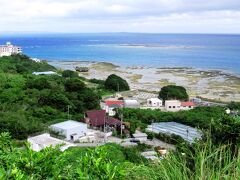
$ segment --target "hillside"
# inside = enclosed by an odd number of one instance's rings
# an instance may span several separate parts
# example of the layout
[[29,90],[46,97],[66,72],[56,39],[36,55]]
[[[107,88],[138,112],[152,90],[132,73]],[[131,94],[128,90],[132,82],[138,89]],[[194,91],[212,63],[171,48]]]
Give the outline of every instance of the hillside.
[[0,72],[11,73],[22,73],[20,74],[27,73],[31,73],[37,71],[54,71],[57,69],[46,62],[45,61],[39,62],[35,62],[25,55],[16,54],[18,55],[14,55],[7,57],[1,57],[0,60]]
[[[158,110],[123,109],[124,118],[131,123],[131,129],[133,133],[136,128],[145,127],[155,119],[159,122],[164,121],[175,121],[204,129],[205,138],[192,144],[189,144],[183,141],[176,141],[176,145],[177,151],[171,151],[163,158],[156,162],[149,161],[143,157],[140,153],[153,148],[140,143],[135,147],[126,148],[115,144],[107,144],[99,147],[91,148],[84,148],[74,147],[62,152],[57,148],[50,147],[38,152],[34,152],[25,141],[17,141],[24,140],[30,135],[41,132],[47,129],[50,124],[64,120],[68,118],[68,107],[70,107],[70,118],[78,120],[83,117],[83,113],[87,110],[99,108],[100,93],[102,94],[106,91],[103,88],[104,81],[100,81],[95,79],[87,80],[70,71],[65,71],[61,75],[33,75],[32,72],[39,71],[58,70],[44,62],[39,63],[33,61],[26,56],[22,55],[16,55],[14,56],[0,58],[0,175],[0,179],[17,179],[21,180],[30,179],[100,179],[104,180],[113,179],[140,179],[180,179],[237,179],[240,175],[240,159],[239,155],[240,133],[240,121],[239,117],[232,117],[225,114],[223,107],[210,107],[198,108],[185,112],[162,112]],[[233,103],[228,106],[233,110],[239,109],[239,103]],[[157,138],[162,136],[158,135],[151,135]],[[165,135],[162,140],[168,140]],[[98,85],[97,87],[92,86],[93,84]]]
[[13,137],[19,139],[24,139],[29,135],[34,133],[43,131],[50,123],[61,121],[68,118],[67,113],[68,105],[70,108],[70,118],[79,119],[83,117],[83,112],[86,110],[99,108],[99,103],[100,97],[95,89],[88,88],[80,77],[66,78],[56,75],[46,76],[42,75],[38,76],[32,74],[33,71],[45,71],[52,70],[56,71],[56,69],[45,62],[36,62],[23,55],[15,55],[13,56],[0,58],[0,77],[1,81],[0,86],[0,132],[10,132]]

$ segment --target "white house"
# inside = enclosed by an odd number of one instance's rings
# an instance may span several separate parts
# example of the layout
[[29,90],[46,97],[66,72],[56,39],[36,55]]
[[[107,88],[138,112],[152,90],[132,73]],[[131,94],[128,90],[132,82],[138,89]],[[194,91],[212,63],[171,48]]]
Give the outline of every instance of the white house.
[[29,137],[27,140],[30,144],[31,149],[38,152],[47,147],[51,147],[50,146],[54,147],[58,145],[61,145],[60,148],[61,151],[63,151],[69,148],[70,147],[75,146],[75,145],[65,141],[49,136],[51,135],[46,133],[33,137]]
[[62,135],[66,137],[66,140],[75,141],[79,139],[81,137],[86,135],[88,130],[87,125],[86,123],[79,122],[71,120],[67,120],[69,121],[66,121],[52,125],[50,127],[53,131],[57,132]]
[[168,111],[173,111],[171,112],[179,111],[181,108],[181,102],[178,100],[166,100],[165,103],[165,109]]
[[151,99],[147,99],[147,106],[152,107],[161,107],[163,104],[162,100],[158,98],[149,98]]
[[10,42],[7,42],[6,45],[0,45],[0,57],[5,56],[11,56],[13,54],[18,54],[22,52],[22,51],[21,47],[12,45]]
[[106,100],[105,102],[101,102],[100,106],[101,106],[102,109],[106,111],[106,114],[107,112],[109,116],[114,116],[116,113],[115,109],[123,107],[123,101],[117,100]]
[[194,108],[195,104],[192,102],[182,102],[178,100],[166,100],[165,103],[165,109],[166,111],[170,111],[175,112],[181,110],[189,110]]

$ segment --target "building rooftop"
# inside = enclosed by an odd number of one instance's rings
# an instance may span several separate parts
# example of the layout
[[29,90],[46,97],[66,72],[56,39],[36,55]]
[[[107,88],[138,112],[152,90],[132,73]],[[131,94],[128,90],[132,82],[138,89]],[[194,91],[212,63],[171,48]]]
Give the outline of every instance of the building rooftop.
[[150,98],[147,100],[156,101],[163,101],[161,99],[157,98]]
[[181,102],[181,106],[194,106],[195,105],[194,102]]
[[146,130],[150,132],[158,133],[171,134],[179,135],[180,136],[185,140],[191,143],[195,140],[193,139],[201,139],[202,133],[202,132],[195,128],[178,123],[174,122],[162,122],[160,123],[152,123],[152,125],[149,125],[147,129]]
[[49,136],[51,135],[46,133],[44,134],[43,134],[36,136],[28,138],[28,142],[40,145],[43,148],[53,146],[53,147],[57,145],[63,145],[60,149],[64,151],[66,149],[69,147],[74,146],[74,145],[68,142]]
[[34,72],[31,74],[36,75],[51,75],[58,74],[56,72],[52,71],[46,71],[42,72]]
[[140,132],[142,131],[137,131],[137,129],[133,135],[134,138],[142,137],[146,137],[149,136],[145,133]]
[[167,100],[165,102],[179,103],[177,102],[181,103],[180,102],[179,100]]
[[109,100],[105,101],[105,103],[107,106],[116,105],[123,105],[123,101],[113,100]]
[[69,129],[75,128],[81,126],[85,125],[87,124],[80,122],[71,120],[67,120],[69,121],[66,121],[59,123],[51,125],[50,127],[52,127],[66,130]]
[[87,111],[86,114],[90,121],[90,124],[93,126],[103,126],[105,121],[106,113],[106,111],[104,110],[93,110],[91,111]]
[[104,110],[94,110],[90,111],[87,111],[86,114],[90,121],[90,124],[93,126],[104,126],[104,122],[107,125],[121,125],[121,121],[115,118],[109,117],[106,116],[106,111]]

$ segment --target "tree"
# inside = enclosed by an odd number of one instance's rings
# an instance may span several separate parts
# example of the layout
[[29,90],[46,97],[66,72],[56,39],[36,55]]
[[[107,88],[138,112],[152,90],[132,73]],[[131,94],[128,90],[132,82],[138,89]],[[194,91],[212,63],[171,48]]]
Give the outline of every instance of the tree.
[[130,89],[128,84],[127,81],[116,75],[115,74],[111,74],[110,77],[109,75],[105,82],[105,84],[104,84],[106,89],[116,91],[125,91]]
[[78,73],[70,70],[66,70],[62,72],[62,77],[69,78],[75,78],[79,77]]
[[188,96],[187,92],[185,88],[181,86],[170,85],[168,86],[163,87],[159,93],[159,98],[163,99],[163,101],[171,99],[176,99],[185,101],[188,100]]
[[68,79],[65,84],[65,87],[66,91],[71,92],[75,92],[80,91],[86,88],[85,83],[80,80],[76,78],[72,78],[74,79]]

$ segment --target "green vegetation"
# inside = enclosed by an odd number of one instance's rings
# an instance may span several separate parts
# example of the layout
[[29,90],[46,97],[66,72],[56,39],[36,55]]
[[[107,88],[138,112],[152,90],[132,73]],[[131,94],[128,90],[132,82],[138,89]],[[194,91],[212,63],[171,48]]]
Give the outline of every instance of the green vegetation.
[[68,70],[64,70],[62,73],[62,77],[69,78],[75,78],[79,77],[78,73],[74,71]]
[[63,152],[59,151],[58,148],[47,148],[39,152],[34,152],[27,146],[24,148],[19,148],[15,146],[8,133],[0,133],[0,179],[16,179],[20,180],[31,179],[35,180],[46,179],[100,179],[104,180],[115,179],[133,180],[137,179],[149,179],[153,180],[162,179],[166,180],[171,179],[187,180],[204,179],[237,179],[240,175],[240,154],[239,149],[236,156],[232,156],[231,152],[228,145],[216,146],[209,140],[206,142],[200,142],[197,144],[193,144],[191,148],[187,146],[183,146],[179,152],[171,152],[162,160],[158,162],[152,163],[140,156],[139,152],[149,148],[140,145],[139,147],[129,148],[120,147],[119,145],[109,144],[95,148],[81,148],[77,147],[71,148]]
[[[65,78],[57,75],[53,75],[49,76],[45,75],[41,75],[37,76],[32,74],[33,71],[39,71],[54,70],[54,68],[46,63],[38,63],[31,60],[27,57],[22,55],[15,55],[13,56],[0,58],[0,77],[1,81],[0,86],[0,132],[11,132],[12,137],[19,139],[24,139],[29,135],[38,132],[40,132],[47,128],[49,124],[61,121],[67,118],[67,110],[69,105],[71,118],[79,120],[83,117],[83,114],[86,110],[99,108],[99,102],[100,98],[98,90],[87,88],[81,78],[70,75]],[[23,71],[19,72],[18,65],[24,66],[27,68]],[[69,75],[73,73],[65,73]]]
[[[134,122],[131,128],[131,133],[135,131],[137,127],[143,127],[142,130],[149,124],[153,122],[165,122],[172,121],[185,124],[190,126],[195,127],[202,129],[206,137],[206,132],[211,131],[211,139],[214,144],[228,144],[228,147],[230,147],[232,153],[236,155],[240,146],[240,118],[225,114],[225,107],[198,107],[194,109],[189,111],[169,112],[162,112],[158,110],[153,110],[131,109],[121,109],[120,112],[124,114],[124,121]],[[179,145],[184,142],[180,137],[173,135],[170,136],[159,133],[160,134],[150,134],[150,138],[155,137],[166,142]]]
[[109,76],[108,77],[105,82],[105,88],[112,91],[126,91],[130,89],[128,84],[127,81],[118,76],[114,74],[113,74]]
[[207,129],[210,127],[210,123],[212,119],[216,120],[221,118],[224,113],[225,112],[223,107],[198,107],[188,111],[168,112],[164,112],[159,110],[139,109],[132,109],[126,108],[118,110],[120,111],[118,112],[123,113],[124,119],[124,121],[135,121],[133,120],[146,124],[150,124],[153,122],[166,122],[173,121],[181,123],[192,126],[193,127],[198,127],[202,129]]
[[[188,180],[203,179],[238,179],[240,175],[240,120],[238,116],[226,115],[224,107],[199,107],[189,111],[169,112],[162,112],[158,110],[126,109],[120,109],[119,113],[124,115],[124,120],[131,123],[130,130],[132,134],[138,128],[145,129],[147,125],[153,122],[174,121],[203,129],[205,133],[204,139],[190,145],[177,136],[160,134],[149,134],[150,138],[156,137],[170,143],[177,144],[177,152],[171,152],[162,160],[154,163],[141,156],[140,152],[153,148],[142,144],[132,148],[124,148],[115,144],[108,144],[94,148],[83,148],[75,147],[62,152],[57,148],[50,147],[38,152],[32,151],[29,146],[22,141],[16,141],[16,139],[26,139],[28,135],[43,131],[52,123],[58,122],[67,119],[67,108],[70,107],[70,114],[72,119],[81,119],[85,110],[99,108],[99,102],[101,94],[119,90],[121,91],[130,89],[127,82],[116,75],[110,75],[106,81],[97,80],[95,79],[89,80],[79,77],[74,71],[63,71],[62,77],[55,75],[48,76],[42,75],[38,76],[32,75],[33,71],[57,70],[45,62],[38,63],[31,60],[26,56],[22,55],[0,58],[0,179],[16,179],[20,180],[31,179],[120,179],[168,179],[184,179]],[[186,90],[179,88],[166,88],[163,93],[163,97],[186,100]],[[228,107],[232,110],[239,110],[239,103],[231,103]],[[96,84],[97,88],[88,88],[91,83]],[[10,133],[14,139],[11,138]]]
[[45,61],[37,63],[34,61],[33,61],[28,57],[24,55],[11,55],[13,56],[5,57],[1,57],[0,60],[0,72],[9,73],[22,73],[20,74],[27,73],[31,73],[37,71],[56,71],[56,68],[50,65],[46,62]]
[[163,99],[163,101],[167,100],[176,99],[184,101],[188,100],[188,96],[187,92],[185,88],[181,86],[169,85],[168,86],[164,86],[159,93],[159,98]]
[[231,110],[235,110],[239,111],[240,114],[240,102],[232,102],[228,104],[228,108]]

